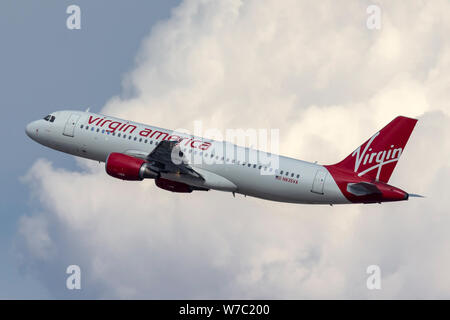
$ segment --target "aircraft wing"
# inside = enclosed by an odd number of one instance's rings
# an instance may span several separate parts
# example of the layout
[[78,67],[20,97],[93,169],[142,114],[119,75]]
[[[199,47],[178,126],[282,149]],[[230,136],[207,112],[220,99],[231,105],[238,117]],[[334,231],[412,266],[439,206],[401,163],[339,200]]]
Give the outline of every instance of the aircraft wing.
[[190,180],[194,180],[197,182],[202,182],[204,181],[203,177],[189,166],[179,145],[179,141],[170,141],[164,140],[159,143],[151,153],[147,155],[145,159],[148,163],[151,169],[162,174],[169,175],[175,175],[179,178],[182,178]]
[[193,169],[182,152],[178,141],[171,141],[165,140],[160,142],[150,154],[137,150],[128,150],[124,153],[130,156],[136,157],[146,161],[148,169],[158,174],[158,180],[168,180],[189,185],[192,190],[208,190],[213,187],[217,190],[228,191],[233,192],[237,190],[237,186],[232,182],[221,176],[200,168]]

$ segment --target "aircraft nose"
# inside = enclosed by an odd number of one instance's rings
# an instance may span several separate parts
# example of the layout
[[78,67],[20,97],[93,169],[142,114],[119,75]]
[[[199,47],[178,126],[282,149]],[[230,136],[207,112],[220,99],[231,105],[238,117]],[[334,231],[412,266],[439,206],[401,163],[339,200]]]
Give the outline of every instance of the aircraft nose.
[[28,124],[25,129],[26,134],[31,138],[34,139],[35,137],[38,133],[38,129],[35,122],[32,122]]
[[31,131],[32,131],[31,127],[31,123],[30,123],[26,126],[25,131],[27,135],[27,136],[31,137]]

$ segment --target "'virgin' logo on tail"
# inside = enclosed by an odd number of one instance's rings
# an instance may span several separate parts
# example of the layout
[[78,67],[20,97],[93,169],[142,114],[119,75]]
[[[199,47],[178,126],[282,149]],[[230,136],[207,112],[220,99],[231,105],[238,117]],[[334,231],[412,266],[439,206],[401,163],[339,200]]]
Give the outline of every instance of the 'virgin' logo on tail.
[[[392,144],[388,150],[374,151],[372,152],[371,144],[380,133],[381,132],[376,132],[369,140],[365,146],[363,151],[361,152],[361,146],[356,149],[352,154],[353,157],[356,157],[355,162],[354,172],[361,176],[373,170],[377,169],[376,181],[380,179],[379,178],[383,165],[394,162],[398,161],[401,155],[403,148],[395,148]],[[367,168],[364,166],[374,163],[374,160],[376,164]],[[364,171],[358,172],[362,164]]]

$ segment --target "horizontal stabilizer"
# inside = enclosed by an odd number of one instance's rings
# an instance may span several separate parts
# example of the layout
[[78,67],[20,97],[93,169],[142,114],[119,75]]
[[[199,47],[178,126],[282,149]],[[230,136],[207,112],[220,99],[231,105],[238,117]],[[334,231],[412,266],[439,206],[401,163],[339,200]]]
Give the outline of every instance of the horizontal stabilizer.
[[352,194],[358,196],[364,196],[378,194],[382,194],[382,193],[377,187],[377,186],[371,183],[363,182],[359,182],[361,183],[349,183],[347,186],[347,191]]

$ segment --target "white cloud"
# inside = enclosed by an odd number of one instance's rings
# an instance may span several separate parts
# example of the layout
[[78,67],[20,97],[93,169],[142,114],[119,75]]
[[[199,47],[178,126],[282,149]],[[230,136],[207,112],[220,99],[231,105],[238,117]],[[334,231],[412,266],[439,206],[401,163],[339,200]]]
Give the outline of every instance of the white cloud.
[[[343,6],[335,1],[283,1],[197,1],[182,2],[169,20],[158,25],[143,43],[134,69],[124,79],[124,97],[112,97],[101,112],[169,128],[192,127],[194,120],[202,120],[205,126],[220,128],[281,128],[281,154],[324,163],[337,161],[398,114],[420,117],[420,121],[390,182],[409,191],[426,194],[427,198],[394,204],[320,207],[276,203],[217,192],[198,192],[188,195],[172,194],[156,188],[151,180],[138,183],[116,181],[105,174],[102,165],[81,161],[81,173],[58,169],[46,160],[37,161],[26,178],[46,214],[35,212],[21,220],[19,235],[24,241],[19,248],[27,256],[22,263],[35,265],[34,273],[45,282],[56,296],[67,295],[51,271],[78,263],[87,278],[82,290],[88,297],[161,298],[370,298],[450,297],[450,277],[445,273],[450,266],[448,225],[449,219],[445,188],[449,178],[450,122],[447,105],[450,97],[450,42],[448,38],[450,6],[447,0],[428,3],[413,0],[407,3],[382,1],[382,30],[369,31],[365,25],[367,1],[352,1]],[[380,265],[382,272],[382,291],[366,290],[366,267],[372,264]]]
[[43,215],[36,215],[31,217],[29,216],[22,216],[19,222],[19,233],[22,238],[26,240],[26,245],[36,259],[41,260],[47,260],[53,253],[55,245],[49,235],[48,230],[47,221]]

